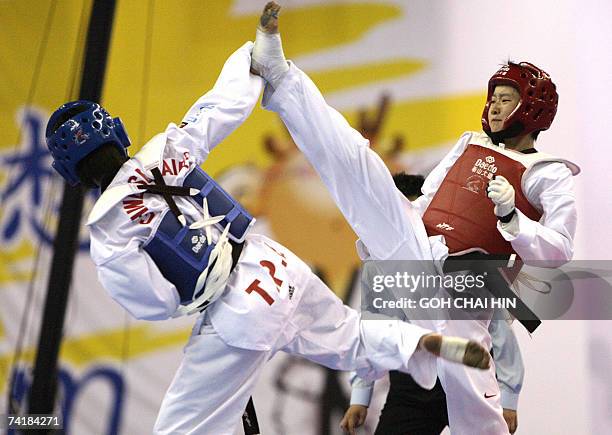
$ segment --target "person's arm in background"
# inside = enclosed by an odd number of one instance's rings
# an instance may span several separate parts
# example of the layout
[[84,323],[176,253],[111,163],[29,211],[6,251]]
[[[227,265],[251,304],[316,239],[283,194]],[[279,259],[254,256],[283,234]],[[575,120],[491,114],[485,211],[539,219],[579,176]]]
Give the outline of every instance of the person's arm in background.
[[503,414],[511,433],[515,433],[518,423],[517,413],[519,396],[523,383],[525,370],[519,346],[511,325],[505,320],[492,320],[489,325],[489,330],[492,340],[492,351],[496,369],[496,375],[501,395],[501,404],[504,411]]
[[[504,410],[504,417],[511,433],[515,433],[518,423],[517,414],[519,394],[522,388],[524,376],[524,366],[518,342],[510,324],[505,320],[494,320],[490,322],[489,329],[492,339],[492,352],[496,368],[496,375],[501,395],[501,403]],[[363,424],[367,416],[367,410],[371,401],[374,386],[374,382],[368,382],[358,377],[353,373],[351,380],[351,390],[350,406],[347,410],[340,424],[345,431],[352,435],[355,429]]]
[[355,435],[355,430],[364,424],[372,396],[374,386],[374,382],[369,382],[357,377],[353,371],[351,378],[351,392],[350,405],[343,417],[340,423],[340,427],[347,433],[350,435]]

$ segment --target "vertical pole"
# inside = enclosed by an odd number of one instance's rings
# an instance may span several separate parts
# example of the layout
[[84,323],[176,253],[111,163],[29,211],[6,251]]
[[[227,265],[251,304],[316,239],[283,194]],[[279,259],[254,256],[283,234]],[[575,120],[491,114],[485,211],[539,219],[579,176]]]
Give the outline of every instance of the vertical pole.
[[[63,334],[63,328],[75,257],[77,250],[84,196],[84,191],[82,187],[72,188],[65,182],[64,187],[59,221],[53,247],[53,256],[38,344],[32,383],[29,396],[28,414],[53,414],[58,378],[57,373],[59,351]],[[80,87],[79,98],[96,102],[100,101],[105,73],[115,8],[115,0],[94,0],[91,13],[85,46],[84,61]],[[41,434],[41,430],[36,430],[32,434]]]

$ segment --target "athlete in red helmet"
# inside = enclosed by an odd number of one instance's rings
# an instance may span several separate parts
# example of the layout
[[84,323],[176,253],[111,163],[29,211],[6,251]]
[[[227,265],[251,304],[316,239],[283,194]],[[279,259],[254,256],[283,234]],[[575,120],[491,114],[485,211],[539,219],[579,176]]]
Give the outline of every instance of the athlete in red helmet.
[[[550,127],[557,111],[558,99],[555,85],[548,74],[529,62],[514,63],[510,62],[498,70],[489,80],[487,102],[484,107],[481,121],[485,132],[497,143],[506,139],[521,137],[528,135],[535,140],[540,131],[546,130]],[[505,96],[506,105],[499,106],[495,104],[502,102],[499,96]]]
[[[471,255],[475,252],[499,255],[517,255],[525,262],[556,267],[570,260],[573,254],[573,240],[576,227],[576,213],[572,177],[580,171],[574,163],[537,151],[533,146],[538,133],[550,126],[556,112],[557,98],[555,87],[547,73],[528,63],[506,64],[490,79],[488,96],[483,115],[484,132],[465,132],[443,160],[426,178],[420,199],[411,202],[398,191],[386,166],[369,144],[337,111],[329,107],[312,81],[292,63],[285,61],[277,26],[278,6],[271,2],[268,6],[275,12],[261,22],[254,47],[251,68],[267,81],[263,102],[264,107],[279,113],[297,145],[320,175],[339,208],[360,239],[356,245],[363,260],[431,260],[448,262],[449,256]],[[431,373],[422,373],[417,382],[423,387],[432,389],[437,373],[446,392],[449,424],[453,435],[492,435],[507,434],[509,430],[504,418],[493,364],[488,371],[477,371],[439,360]],[[485,309],[480,318],[472,320],[430,320],[436,330],[474,339],[490,349],[491,338],[487,329],[492,314]],[[415,324],[423,324],[424,320],[410,318]]]

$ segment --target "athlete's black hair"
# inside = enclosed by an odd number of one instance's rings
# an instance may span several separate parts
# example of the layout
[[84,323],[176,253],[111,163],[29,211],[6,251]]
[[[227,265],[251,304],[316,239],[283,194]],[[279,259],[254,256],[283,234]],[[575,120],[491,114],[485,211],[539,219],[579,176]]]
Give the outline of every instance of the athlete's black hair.
[[407,174],[404,172],[400,172],[393,175],[393,179],[397,188],[409,199],[413,199],[421,195],[421,189],[423,185],[425,178],[421,175],[415,175]]
[[78,163],[76,170],[77,175],[84,186],[91,188],[100,187],[103,191],[109,185],[124,162],[128,160],[117,148],[113,143],[107,143],[90,153]]

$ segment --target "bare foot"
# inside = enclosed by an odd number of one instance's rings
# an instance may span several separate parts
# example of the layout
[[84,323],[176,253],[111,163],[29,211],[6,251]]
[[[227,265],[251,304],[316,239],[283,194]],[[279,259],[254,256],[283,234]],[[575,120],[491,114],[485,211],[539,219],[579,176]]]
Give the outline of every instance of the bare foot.
[[450,337],[435,333],[430,333],[420,338],[419,347],[439,357],[455,362],[461,363],[467,366],[482,369],[488,369],[490,365],[490,353],[482,346],[478,342],[457,337]]
[[442,340],[442,334],[432,333],[422,336],[419,342],[419,346],[430,352],[437,356],[440,356],[440,351]]
[[280,9],[280,5],[272,1],[266,4],[263,10],[256,32],[256,37],[252,53],[251,64],[251,72],[264,78],[267,83],[274,89],[278,87],[289,68],[283,52],[281,39],[278,27],[278,16]]
[[278,33],[278,16],[281,6],[273,1],[266,4],[262,13],[260,20],[259,28],[264,32],[269,34],[272,33]]
[[465,353],[463,357],[463,364],[468,366],[477,368],[482,369],[488,369],[490,365],[490,353],[482,346],[478,343],[474,341],[469,341],[466,348]]

